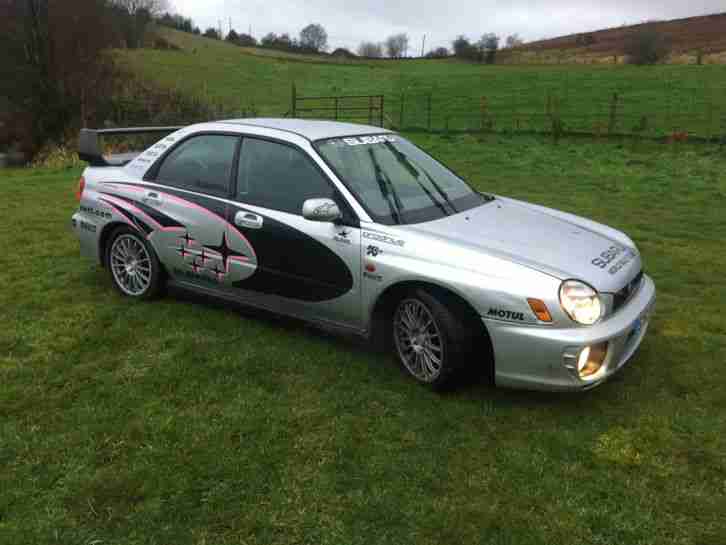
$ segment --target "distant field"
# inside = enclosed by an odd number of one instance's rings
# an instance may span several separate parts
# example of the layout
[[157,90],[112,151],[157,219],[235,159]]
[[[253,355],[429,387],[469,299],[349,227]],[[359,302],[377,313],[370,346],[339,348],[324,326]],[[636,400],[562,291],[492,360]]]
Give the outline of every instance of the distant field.
[[0,272],[3,326],[0,330],[0,544],[224,545],[229,544],[400,545],[490,544],[495,545],[723,545],[726,532],[726,375],[723,370],[726,339],[723,242],[726,237],[726,156],[715,147],[686,145],[674,151],[663,145],[633,151],[630,146],[565,139],[557,148],[541,137],[413,136],[481,189],[526,199],[603,221],[628,232],[640,246],[646,269],[659,287],[657,310],[642,347],[630,365],[610,383],[582,396],[505,391],[474,383],[447,395],[435,395],[408,379],[391,360],[346,339],[332,337],[299,325],[178,295],[152,303],[131,302],[114,292],[107,274],[83,260],[69,226],[78,171],[16,170],[0,176],[0,211],[7,227],[0,232],[4,260]]
[[428,127],[428,96],[431,92],[431,129],[476,129],[482,126],[482,97],[486,98],[486,116],[497,130],[543,130],[549,128],[548,105],[560,113],[566,129],[593,133],[607,130],[611,125],[613,93],[619,93],[613,132],[629,133],[646,118],[644,134],[650,136],[686,131],[701,136],[726,135],[726,65],[695,66],[673,65],[649,67],[578,65],[518,66],[485,66],[448,60],[376,61],[346,61],[339,64],[321,58],[280,54],[240,48],[226,43],[165,30],[169,40],[181,47],[180,51],[139,50],[117,52],[124,65],[143,78],[165,87],[175,87],[235,110],[248,110],[251,106],[261,115],[283,115],[290,110],[291,85],[294,81],[300,95],[384,94],[387,125],[401,125],[401,98],[403,94],[403,127]]

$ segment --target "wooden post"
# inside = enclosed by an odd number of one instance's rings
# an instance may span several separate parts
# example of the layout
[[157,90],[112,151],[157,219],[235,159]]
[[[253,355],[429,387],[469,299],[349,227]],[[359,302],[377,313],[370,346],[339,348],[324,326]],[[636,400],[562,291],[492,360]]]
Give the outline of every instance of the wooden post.
[[371,125],[373,124],[373,97],[372,95],[368,97],[368,124]]
[[487,99],[484,95],[480,99],[480,130],[483,132],[486,126],[487,108]]
[[292,83],[291,100],[291,106],[292,118],[296,118],[297,117],[296,113],[296,106],[297,100],[296,87],[294,82]]
[[339,100],[337,96],[335,97],[334,98],[334,114],[336,122],[338,120],[339,112]]
[[610,110],[610,115],[608,131],[609,135],[612,135],[615,131],[617,123],[617,113],[619,97],[617,92],[614,92],[612,98]]
[[432,128],[432,94],[430,91],[427,96],[427,128],[428,132],[431,132]]
[[380,95],[380,104],[379,119],[379,123],[380,127],[384,127],[384,101],[385,95]]
[[404,115],[405,97],[405,93],[402,92],[400,96],[400,103],[399,124],[399,129],[403,131],[404,125]]

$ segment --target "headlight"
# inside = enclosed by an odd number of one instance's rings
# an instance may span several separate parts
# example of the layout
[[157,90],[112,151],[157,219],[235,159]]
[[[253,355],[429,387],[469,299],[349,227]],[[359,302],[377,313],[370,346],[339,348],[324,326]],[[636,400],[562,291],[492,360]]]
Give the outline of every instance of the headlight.
[[591,325],[596,323],[601,317],[603,307],[601,303],[600,298],[596,290],[583,282],[575,280],[568,280],[562,283],[559,294],[561,304],[566,313],[576,322],[585,325]]

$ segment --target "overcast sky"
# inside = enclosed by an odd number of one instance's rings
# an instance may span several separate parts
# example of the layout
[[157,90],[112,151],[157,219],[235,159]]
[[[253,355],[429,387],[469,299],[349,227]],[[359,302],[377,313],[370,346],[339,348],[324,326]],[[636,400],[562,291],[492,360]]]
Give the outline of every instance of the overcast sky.
[[412,50],[408,53],[420,52],[422,37],[426,34],[426,50],[440,46],[449,46],[452,39],[461,33],[475,39],[487,32],[493,32],[503,37],[516,32],[527,41],[657,19],[671,19],[726,11],[726,0],[510,0],[504,1],[482,0],[257,0],[169,0],[180,14],[192,18],[202,30],[211,26],[217,27],[221,21],[224,33],[228,32],[230,17],[234,30],[251,33],[258,39],[268,32],[287,33],[296,37],[302,27],[311,22],[321,23],[328,32],[330,46],[355,49],[362,40],[381,41],[390,34],[404,32],[409,35]]

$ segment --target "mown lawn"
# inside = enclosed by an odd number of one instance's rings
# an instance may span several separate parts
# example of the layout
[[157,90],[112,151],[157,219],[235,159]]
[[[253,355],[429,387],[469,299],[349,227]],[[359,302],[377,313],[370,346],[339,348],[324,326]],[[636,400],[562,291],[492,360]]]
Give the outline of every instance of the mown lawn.
[[[260,115],[280,116],[291,110],[291,86],[294,81],[301,96],[384,94],[387,122],[406,127],[427,127],[429,122],[427,95],[431,93],[431,127],[437,129],[480,128],[482,115],[481,97],[485,97],[487,120],[493,121],[497,130],[544,130],[552,127],[547,112],[557,112],[568,130],[596,133],[612,129],[619,133],[629,133],[638,128],[645,135],[656,136],[684,131],[703,137],[726,135],[726,65],[665,65],[652,67],[593,65],[557,65],[489,66],[449,60],[361,61],[338,63],[302,56],[242,48],[227,43],[164,29],[165,37],[179,47],[179,51],[141,50],[116,52],[121,64],[142,78],[163,88],[172,87],[239,111],[255,110]],[[333,106],[329,103],[305,103],[309,106]],[[356,101],[347,105],[368,106]],[[613,107],[613,96],[617,92],[617,104]]]
[[585,395],[553,395],[498,390],[476,383],[444,396],[431,393],[406,378],[391,361],[356,342],[327,335],[300,325],[178,295],[153,303],[133,303],[115,294],[105,273],[79,259],[77,244],[68,229],[78,171],[3,171],[0,175],[2,265],[0,275],[0,544],[223,544],[227,543],[394,544],[722,544],[726,538],[726,332],[723,242],[726,237],[726,151],[708,147],[634,149],[614,143],[569,140],[556,147],[541,138],[415,137],[482,189],[527,199],[608,222],[634,236],[659,290],[658,308],[648,336],[633,363],[610,383]]

